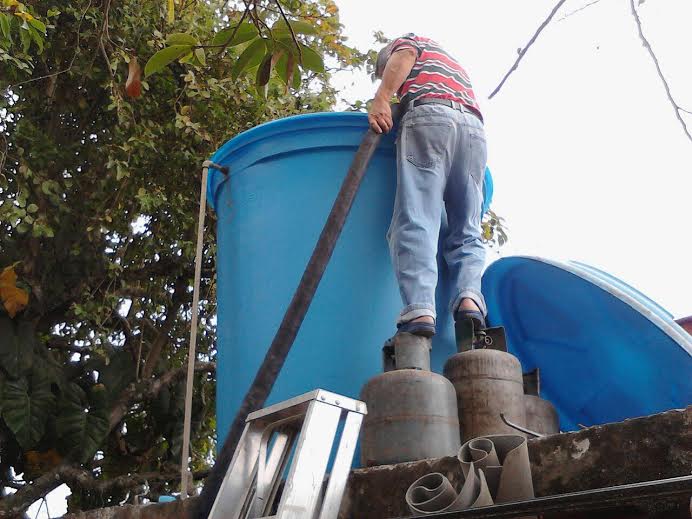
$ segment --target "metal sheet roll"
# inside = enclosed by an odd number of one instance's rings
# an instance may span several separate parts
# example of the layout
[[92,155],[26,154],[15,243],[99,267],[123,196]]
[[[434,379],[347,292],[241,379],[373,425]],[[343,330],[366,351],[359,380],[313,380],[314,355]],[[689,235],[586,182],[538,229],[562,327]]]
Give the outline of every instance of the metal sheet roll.
[[510,354],[499,350],[484,349],[461,352],[450,357],[444,367],[444,374],[452,383],[456,391],[462,441],[482,436],[505,434],[517,434],[517,431],[504,424],[499,413],[504,413],[508,420],[521,426],[526,426],[526,417],[521,366],[517,358]]

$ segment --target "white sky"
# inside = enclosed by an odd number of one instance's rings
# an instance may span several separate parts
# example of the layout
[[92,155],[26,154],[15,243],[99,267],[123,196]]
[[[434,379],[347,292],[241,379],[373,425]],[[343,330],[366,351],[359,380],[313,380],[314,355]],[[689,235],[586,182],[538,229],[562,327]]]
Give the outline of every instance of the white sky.
[[[618,276],[679,317],[692,314],[692,245],[689,229],[692,224],[692,143],[684,136],[646,49],[641,45],[628,0],[604,0],[560,22],[555,21],[591,0],[569,0],[546,28],[499,93],[490,101],[488,97],[557,0],[444,0],[417,2],[410,0],[337,0],[350,44],[363,49],[375,45],[371,33],[378,28],[391,38],[411,31],[437,40],[464,65],[470,74],[485,117],[490,166],[495,180],[494,210],[507,219],[510,241],[502,250],[501,255],[524,254],[583,261]],[[644,33],[654,48],[678,104],[692,111],[692,70],[690,66],[692,3],[688,0],[647,0],[639,7]],[[366,76],[340,73],[336,82],[346,100],[371,99],[375,86]],[[692,115],[686,117],[692,132]]]
[[[489,163],[495,180],[494,210],[507,219],[510,238],[501,255],[524,254],[583,261],[620,277],[679,317],[692,314],[692,142],[687,140],[672,110],[652,62],[640,42],[628,0],[604,0],[564,20],[555,21],[592,0],[569,0],[541,35],[495,99],[486,99],[516,58],[518,48],[523,47],[557,0],[427,0],[337,0],[349,43],[363,50],[375,45],[371,32],[380,29],[391,38],[411,31],[437,40],[463,64],[470,74],[484,114],[489,148]],[[646,0],[640,9],[644,32],[654,49],[678,103],[692,112],[692,34],[689,30],[692,8],[690,0]],[[345,100],[370,99],[376,86],[363,74],[341,73],[334,79]],[[65,512],[63,486],[50,497],[50,513],[55,517]],[[29,517],[46,517],[45,507],[38,513],[38,502],[29,512]],[[692,116],[686,118],[692,130]]]

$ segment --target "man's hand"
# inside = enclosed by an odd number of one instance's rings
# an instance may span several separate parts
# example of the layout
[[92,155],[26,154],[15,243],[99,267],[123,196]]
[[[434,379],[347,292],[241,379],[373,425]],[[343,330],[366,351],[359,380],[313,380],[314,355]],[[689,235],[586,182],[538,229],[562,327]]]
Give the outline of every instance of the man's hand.
[[371,129],[377,133],[386,133],[390,131],[393,126],[391,107],[388,100],[376,96],[369,110],[368,118]]
[[391,109],[389,102],[396,91],[398,91],[415,64],[417,57],[416,51],[409,47],[395,50],[388,60],[382,77],[382,81],[376,93],[368,115],[369,124],[372,130],[379,134],[388,132],[393,128],[393,123]]

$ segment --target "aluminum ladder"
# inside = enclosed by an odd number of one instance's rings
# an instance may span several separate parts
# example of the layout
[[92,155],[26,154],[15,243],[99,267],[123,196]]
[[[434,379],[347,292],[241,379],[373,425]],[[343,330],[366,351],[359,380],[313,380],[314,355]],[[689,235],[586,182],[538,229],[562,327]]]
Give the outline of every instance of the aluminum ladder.
[[[367,411],[365,403],[320,389],[311,392],[257,411],[248,415],[245,428],[209,515],[209,519],[336,519],[339,510],[363,418]],[[327,467],[334,447],[336,453],[326,488],[324,482]],[[278,506],[275,505],[282,478],[288,467],[288,472]],[[338,445],[334,446],[340,421],[344,421]]]

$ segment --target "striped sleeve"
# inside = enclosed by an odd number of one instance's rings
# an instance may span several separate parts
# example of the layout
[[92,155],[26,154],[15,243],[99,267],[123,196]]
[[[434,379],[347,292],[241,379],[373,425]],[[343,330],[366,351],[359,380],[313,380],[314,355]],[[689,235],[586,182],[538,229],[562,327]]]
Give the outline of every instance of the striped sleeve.
[[393,41],[391,47],[390,56],[394,53],[401,50],[410,49],[416,51],[417,57],[421,56],[423,50],[419,44],[414,38],[414,34],[409,34]]

